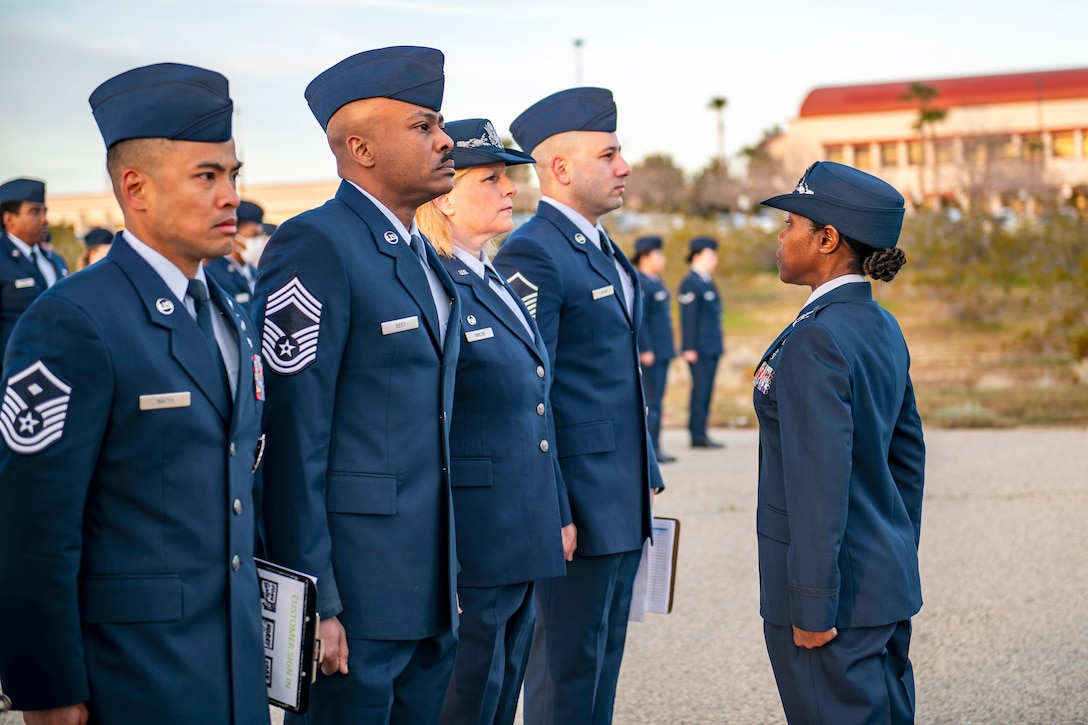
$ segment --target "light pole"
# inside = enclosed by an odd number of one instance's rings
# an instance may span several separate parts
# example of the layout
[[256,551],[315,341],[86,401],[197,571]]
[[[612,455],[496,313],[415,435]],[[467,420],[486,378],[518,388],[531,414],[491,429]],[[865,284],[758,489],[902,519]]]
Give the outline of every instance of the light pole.
[[580,87],[583,83],[582,64],[582,48],[584,44],[584,40],[581,38],[576,38],[573,40],[575,69],[575,85]]

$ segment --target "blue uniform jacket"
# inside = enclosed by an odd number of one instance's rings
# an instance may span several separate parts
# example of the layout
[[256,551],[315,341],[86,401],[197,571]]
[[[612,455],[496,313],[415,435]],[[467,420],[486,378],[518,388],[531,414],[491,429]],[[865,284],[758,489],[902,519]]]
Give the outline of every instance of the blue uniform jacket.
[[[0,456],[0,678],[18,709],[43,709],[89,700],[91,722],[191,723],[197,711],[202,722],[266,723],[268,719],[258,582],[253,560],[256,511],[253,486],[263,394],[256,337],[248,319],[215,284],[208,285],[237,333],[241,360],[234,406],[200,329],[158,275],[118,234],[106,259],[48,289],[26,312],[11,338],[4,369],[6,430]],[[29,419],[18,399],[37,411]]]
[[722,301],[717,287],[713,280],[707,281],[694,271],[690,271],[681,282],[678,297],[680,305],[681,333],[681,350],[693,350],[702,356],[717,356],[723,354],[724,350],[722,327]]
[[909,354],[896,320],[872,299],[870,283],[849,283],[814,300],[768,349],[755,375],[754,405],[760,426],[759,474],[757,524],[762,616],[771,624],[818,632],[836,628],[881,626],[910,618],[922,606],[918,560],[925,454],[922,430],[909,373]]
[[659,278],[649,276],[639,272],[638,276],[643,290],[643,314],[638,336],[639,349],[643,352],[652,351],[655,356],[655,364],[664,364],[675,357],[675,350],[670,297],[669,292]]
[[[235,299],[248,313],[252,313],[252,292],[247,281],[228,257],[220,257],[206,263],[204,268],[207,276],[215,280],[224,291]],[[256,279],[256,269],[251,269],[252,274]]]
[[269,448],[264,467],[266,547],[272,561],[316,575],[321,617],[339,616],[348,637],[381,640],[418,640],[456,628],[454,523],[449,478],[448,434],[460,333],[460,308],[451,279],[428,244],[429,261],[449,294],[451,309],[443,348],[434,300],[417,256],[376,206],[346,181],[333,199],[282,224],[273,235],[262,256],[256,302],[269,372],[265,422]]
[[650,535],[649,489],[664,487],[647,430],[643,395],[639,379],[636,335],[641,317],[642,297],[635,272],[620,250],[615,255],[634,282],[633,317],[629,317],[616,267],[558,209],[542,201],[535,216],[511,235],[496,255],[495,263],[534,314],[553,369],[551,401],[555,416],[557,454],[578,535],[578,553],[588,556],[619,553],[639,549]]
[[[461,586],[495,587],[532,581],[565,574],[560,528],[572,521],[565,489],[557,490],[558,462],[551,446],[554,441],[548,390],[551,383],[550,364],[539,334],[532,338],[516,316],[483,279],[456,258],[441,259],[460,292],[462,336],[458,361],[450,442],[451,468]],[[533,322],[527,310],[522,309],[527,320]]]
[[[34,300],[46,289],[46,282],[37,268],[30,259],[23,255],[5,233],[0,230],[0,361],[2,358],[8,340],[17,321]],[[56,270],[58,281],[69,273],[62,257],[57,253],[41,249],[42,254],[51,262]]]

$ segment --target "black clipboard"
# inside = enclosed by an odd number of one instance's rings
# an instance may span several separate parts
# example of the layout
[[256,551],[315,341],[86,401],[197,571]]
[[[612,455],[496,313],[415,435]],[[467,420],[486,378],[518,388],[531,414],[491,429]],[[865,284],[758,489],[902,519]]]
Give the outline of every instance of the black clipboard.
[[302,714],[308,709],[311,691],[320,663],[321,653],[318,639],[317,592],[315,577],[256,558],[261,597],[262,631],[265,650],[265,676],[269,702],[290,712]]

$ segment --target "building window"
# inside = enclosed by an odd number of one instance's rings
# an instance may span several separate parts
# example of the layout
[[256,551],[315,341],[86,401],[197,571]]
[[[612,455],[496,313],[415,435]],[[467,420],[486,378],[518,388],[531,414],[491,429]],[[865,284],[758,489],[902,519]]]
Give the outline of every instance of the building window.
[[841,145],[831,145],[829,146],[825,146],[824,151],[825,160],[839,163],[844,163],[844,147]]
[[899,165],[899,155],[898,153],[899,147],[897,142],[885,143],[880,144],[880,162],[882,167],[894,167]]
[[921,165],[923,162],[923,150],[922,143],[917,140],[912,140],[907,142],[907,160],[908,164],[914,166]]
[[953,140],[949,139],[944,139],[936,141],[936,158],[938,163],[946,164],[955,162],[955,148]]
[[858,168],[864,169],[867,168],[872,168],[872,150],[869,144],[859,145],[854,146],[854,165]]
[[1073,131],[1052,132],[1052,156],[1056,158],[1073,158],[1075,155],[1075,139]]

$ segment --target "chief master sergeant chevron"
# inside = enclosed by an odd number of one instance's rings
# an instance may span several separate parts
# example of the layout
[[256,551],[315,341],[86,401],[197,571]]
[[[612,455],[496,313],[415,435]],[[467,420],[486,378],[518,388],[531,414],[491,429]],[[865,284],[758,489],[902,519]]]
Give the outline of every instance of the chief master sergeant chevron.
[[525,679],[525,723],[610,723],[625,639],[633,582],[643,544],[650,534],[651,490],[664,487],[648,432],[639,373],[639,353],[636,338],[642,311],[642,293],[635,270],[598,224],[601,216],[621,206],[625,178],[630,172],[616,138],[616,107],[610,91],[599,88],[574,88],[551,95],[530,107],[513,122],[511,130],[520,147],[534,157],[543,197],[534,217],[510,236],[495,258],[495,264],[533,312],[552,364],[553,384],[550,394],[556,425],[556,451],[564,484],[568,492],[578,546],[565,576],[537,582],[538,618]]
[[237,159],[231,133],[232,103],[224,76],[187,65],[159,64],[131,70],[102,83],[89,99],[107,148],[107,165],[127,229],[115,237],[107,258],[47,289],[27,310],[11,335],[3,375],[4,396],[0,432],[0,681],[28,722],[187,724],[191,722],[244,725],[269,722],[258,584],[254,561],[255,517],[253,472],[259,462],[259,427],[264,388],[254,329],[238,306],[214,283],[207,290],[200,260],[228,252],[235,229]]
[[270,369],[266,422],[270,453],[264,470],[266,543],[271,559],[317,576],[324,659],[308,715],[287,722],[336,723],[437,722],[456,657],[456,567],[448,440],[458,348],[460,308],[451,278],[412,222],[416,208],[453,188],[452,139],[442,130],[443,56],[436,49],[394,46],[351,56],[318,75],[306,89],[307,102],[328,138],[342,181],[334,199],[279,226],[261,258],[256,300],[263,327],[263,346]]

